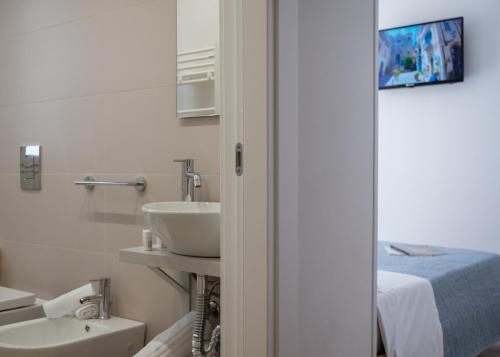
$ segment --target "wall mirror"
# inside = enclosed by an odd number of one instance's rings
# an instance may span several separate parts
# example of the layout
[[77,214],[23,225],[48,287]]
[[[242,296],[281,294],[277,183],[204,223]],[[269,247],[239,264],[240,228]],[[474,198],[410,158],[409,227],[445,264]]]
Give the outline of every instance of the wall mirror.
[[219,45],[220,31],[219,0],[177,0],[177,118],[211,117],[220,115],[220,84],[221,74]]

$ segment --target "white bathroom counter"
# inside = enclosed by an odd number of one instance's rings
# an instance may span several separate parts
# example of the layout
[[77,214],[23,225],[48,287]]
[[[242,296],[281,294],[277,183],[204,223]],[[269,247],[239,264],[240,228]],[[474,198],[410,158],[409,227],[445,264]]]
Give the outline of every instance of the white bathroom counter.
[[165,249],[154,247],[152,251],[145,251],[143,246],[136,247],[120,250],[119,257],[120,262],[124,262],[148,266],[149,267],[174,270],[178,271],[218,277],[220,277],[220,258],[208,258],[184,256],[172,253]]

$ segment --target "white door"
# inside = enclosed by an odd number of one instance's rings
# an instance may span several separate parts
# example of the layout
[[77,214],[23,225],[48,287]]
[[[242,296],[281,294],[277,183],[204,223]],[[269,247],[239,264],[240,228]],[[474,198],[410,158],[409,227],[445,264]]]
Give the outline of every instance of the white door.
[[[224,357],[317,357],[366,357],[374,355],[375,307],[375,178],[376,85],[375,74],[376,0],[222,0],[224,88],[221,133],[223,222],[222,259],[223,353]],[[268,45],[276,38],[277,79],[276,84],[277,103],[270,102],[273,93],[268,84],[274,72]],[[243,176],[235,176],[235,144],[243,143]],[[272,104],[277,105],[277,116],[269,115]],[[276,243],[273,243],[272,224],[276,223]],[[271,17],[272,4],[278,5],[275,16]],[[272,157],[277,174],[273,176]],[[275,211],[270,204],[275,198]]]
[[376,0],[280,0],[278,15],[278,75],[278,129],[278,180],[276,186],[278,193],[278,280],[277,348],[279,357],[327,356],[332,357],[366,357],[375,355],[373,339],[375,324],[374,294],[375,290],[375,186],[376,82],[375,77]]

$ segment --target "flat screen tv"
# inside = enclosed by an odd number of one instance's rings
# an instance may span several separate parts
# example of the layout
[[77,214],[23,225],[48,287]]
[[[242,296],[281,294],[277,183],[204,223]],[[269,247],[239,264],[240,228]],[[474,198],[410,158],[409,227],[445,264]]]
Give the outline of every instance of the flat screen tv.
[[456,18],[407,26],[388,29],[379,31],[378,60],[379,89],[386,89],[403,87],[460,82],[464,80],[464,45],[463,40],[464,22],[463,17]]

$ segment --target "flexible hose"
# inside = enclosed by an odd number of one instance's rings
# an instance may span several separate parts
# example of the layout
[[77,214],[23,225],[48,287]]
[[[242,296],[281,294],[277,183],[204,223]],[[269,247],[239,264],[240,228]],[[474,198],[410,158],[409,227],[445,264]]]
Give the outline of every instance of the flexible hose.
[[196,319],[193,326],[192,351],[193,357],[199,357],[205,355],[204,344],[205,326],[205,322],[208,317],[208,309],[209,295],[206,286],[207,281],[205,276],[201,275],[197,275],[197,286],[196,309]]
[[221,329],[220,325],[217,325],[212,332],[212,333],[209,345],[207,350],[206,351],[207,354],[210,354],[212,352],[216,352],[216,348],[217,348],[220,342],[220,339]]

